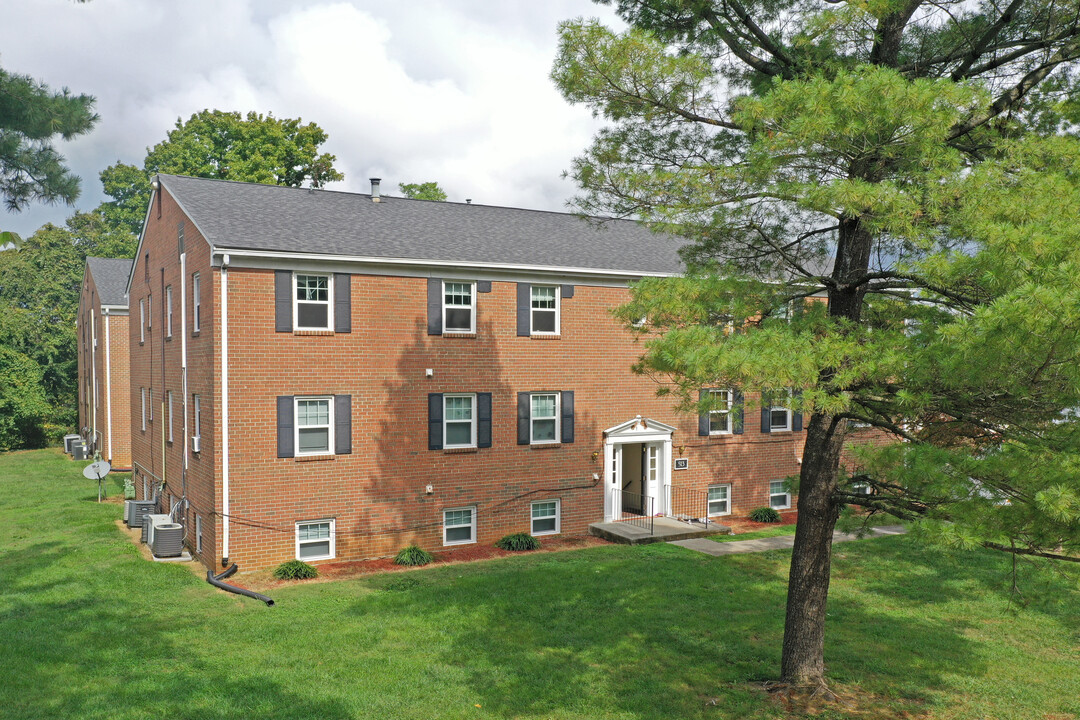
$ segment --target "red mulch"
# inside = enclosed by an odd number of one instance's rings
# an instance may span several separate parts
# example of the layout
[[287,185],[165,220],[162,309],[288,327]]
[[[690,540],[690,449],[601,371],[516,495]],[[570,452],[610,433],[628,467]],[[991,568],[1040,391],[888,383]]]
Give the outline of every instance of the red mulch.
[[[565,536],[554,539],[541,539],[542,546],[540,550],[523,553],[503,550],[493,546],[475,544],[432,553],[435,559],[431,564],[422,567],[428,568],[454,564],[467,563],[512,556],[581,549],[610,543],[598,537],[584,536]],[[388,572],[406,572],[422,568],[407,567],[394,564],[393,557],[358,561],[315,564],[319,572],[319,579],[299,582],[314,582],[347,579]],[[279,587],[293,585],[297,581],[280,581],[272,577],[272,569],[244,574],[240,582],[229,582],[246,588],[264,592]]]
[[[736,517],[721,518],[718,523],[731,528],[733,534],[740,534],[758,531],[776,527],[778,523],[761,523],[752,521],[746,518]],[[792,525],[796,523],[797,519],[797,511],[788,511],[786,512],[780,512],[780,525]]]

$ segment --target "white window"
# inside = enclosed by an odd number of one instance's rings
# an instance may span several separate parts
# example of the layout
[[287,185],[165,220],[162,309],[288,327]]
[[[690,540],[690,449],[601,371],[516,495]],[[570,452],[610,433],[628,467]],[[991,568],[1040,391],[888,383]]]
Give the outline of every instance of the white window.
[[556,534],[560,532],[560,500],[555,500],[531,502],[531,534],[535,536],[542,535]]
[[146,301],[147,305],[146,326],[148,329],[152,328],[152,319],[153,315],[152,300],[152,293],[148,293]]
[[559,393],[537,393],[530,396],[531,413],[530,420],[530,443],[537,444],[559,442]]
[[791,411],[787,406],[773,405],[770,409],[770,430],[775,432],[778,431],[787,431],[791,430]]
[[559,301],[560,295],[558,286],[532,285],[531,290],[531,334],[552,335],[559,333]]
[[444,395],[444,448],[475,447],[477,442],[476,433],[476,394],[464,394],[450,395]]
[[140,328],[140,344],[145,343],[146,316],[145,309],[145,299],[140,299],[139,304]]
[[731,390],[710,390],[715,408],[709,411],[709,435],[728,434],[732,432],[730,412],[732,408],[733,396]]
[[172,289],[171,285],[166,287],[166,301],[167,305],[166,314],[166,337],[172,337],[173,327],[173,304]]
[[449,545],[473,543],[476,541],[476,513],[474,507],[444,510],[444,545]]
[[296,455],[314,455],[331,453],[333,446],[333,429],[331,407],[332,399],[328,397],[296,397],[295,402],[295,441]]
[[149,419],[152,423],[154,419],[154,400],[153,391],[152,387],[148,389],[149,409]]
[[708,513],[709,517],[725,515],[730,514],[730,485],[716,485],[708,487]]
[[296,558],[303,561],[331,559],[335,557],[336,531],[336,520],[327,520],[296,522]]
[[295,300],[294,307],[295,329],[302,330],[326,330],[331,329],[331,310],[330,303],[332,278],[328,275],[295,274]]
[[193,394],[193,433],[194,437],[201,437],[201,397],[197,394]]
[[144,475],[142,479],[142,500],[150,500],[149,494],[148,483],[146,476]]
[[173,436],[173,394],[171,390],[166,391],[167,399],[167,409],[168,431],[168,442],[172,443],[174,439]]
[[784,480],[770,481],[770,493],[769,502],[771,508],[778,509],[785,509],[790,508],[790,495],[786,492]]
[[140,388],[141,402],[141,409],[142,429],[145,433],[147,422],[147,399],[146,388]]
[[202,523],[201,518],[197,513],[195,517],[196,533],[196,553],[202,553]]
[[456,282],[444,281],[443,332],[457,332],[470,333],[475,332],[475,315],[474,311],[475,283],[469,282]]
[[192,277],[193,316],[193,332],[198,333],[201,327],[201,280],[200,275],[197,271]]

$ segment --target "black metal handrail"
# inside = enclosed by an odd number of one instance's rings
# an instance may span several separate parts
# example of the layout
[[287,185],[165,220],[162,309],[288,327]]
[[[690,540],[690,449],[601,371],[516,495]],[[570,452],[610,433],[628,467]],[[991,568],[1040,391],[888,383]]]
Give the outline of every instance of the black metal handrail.
[[621,503],[619,521],[647,530],[649,534],[653,534],[654,498],[644,495],[623,490],[621,494]]
[[671,506],[669,514],[678,519],[709,524],[708,498],[708,492],[689,488],[671,486]]

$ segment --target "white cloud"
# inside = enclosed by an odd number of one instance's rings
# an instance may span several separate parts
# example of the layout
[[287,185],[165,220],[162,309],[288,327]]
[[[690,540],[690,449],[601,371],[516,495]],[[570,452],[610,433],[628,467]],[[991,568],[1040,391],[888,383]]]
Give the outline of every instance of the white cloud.
[[[396,183],[436,180],[458,201],[470,196],[475,202],[561,210],[575,188],[559,176],[599,127],[586,110],[567,106],[548,78],[556,47],[556,23],[582,14],[612,17],[609,10],[582,0],[556,0],[544,3],[492,3],[486,0],[415,0],[405,3],[366,0],[319,2],[190,0],[179,4],[153,0],[101,0],[77,5],[65,0],[1,0],[0,67],[97,96],[101,122],[92,133],[63,146],[72,168],[84,178],[80,209],[94,208],[103,198],[96,174],[118,160],[140,165],[147,147],[162,141],[175,122],[205,108],[265,112],[317,122],[330,136],[324,149],[335,154],[347,180],[337,188],[366,192],[369,176],[382,176],[385,192],[396,192]],[[18,215],[0,214],[0,226],[28,234],[46,220],[61,222],[71,209],[35,207]]]

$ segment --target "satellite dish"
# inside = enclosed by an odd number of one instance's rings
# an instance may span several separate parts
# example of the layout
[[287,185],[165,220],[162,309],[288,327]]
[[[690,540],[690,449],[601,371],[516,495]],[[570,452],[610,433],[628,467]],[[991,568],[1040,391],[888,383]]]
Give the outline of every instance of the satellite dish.
[[92,480],[99,480],[106,476],[111,471],[111,465],[106,461],[100,460],[92,463],[84,468],[83,473],[86,478]]

